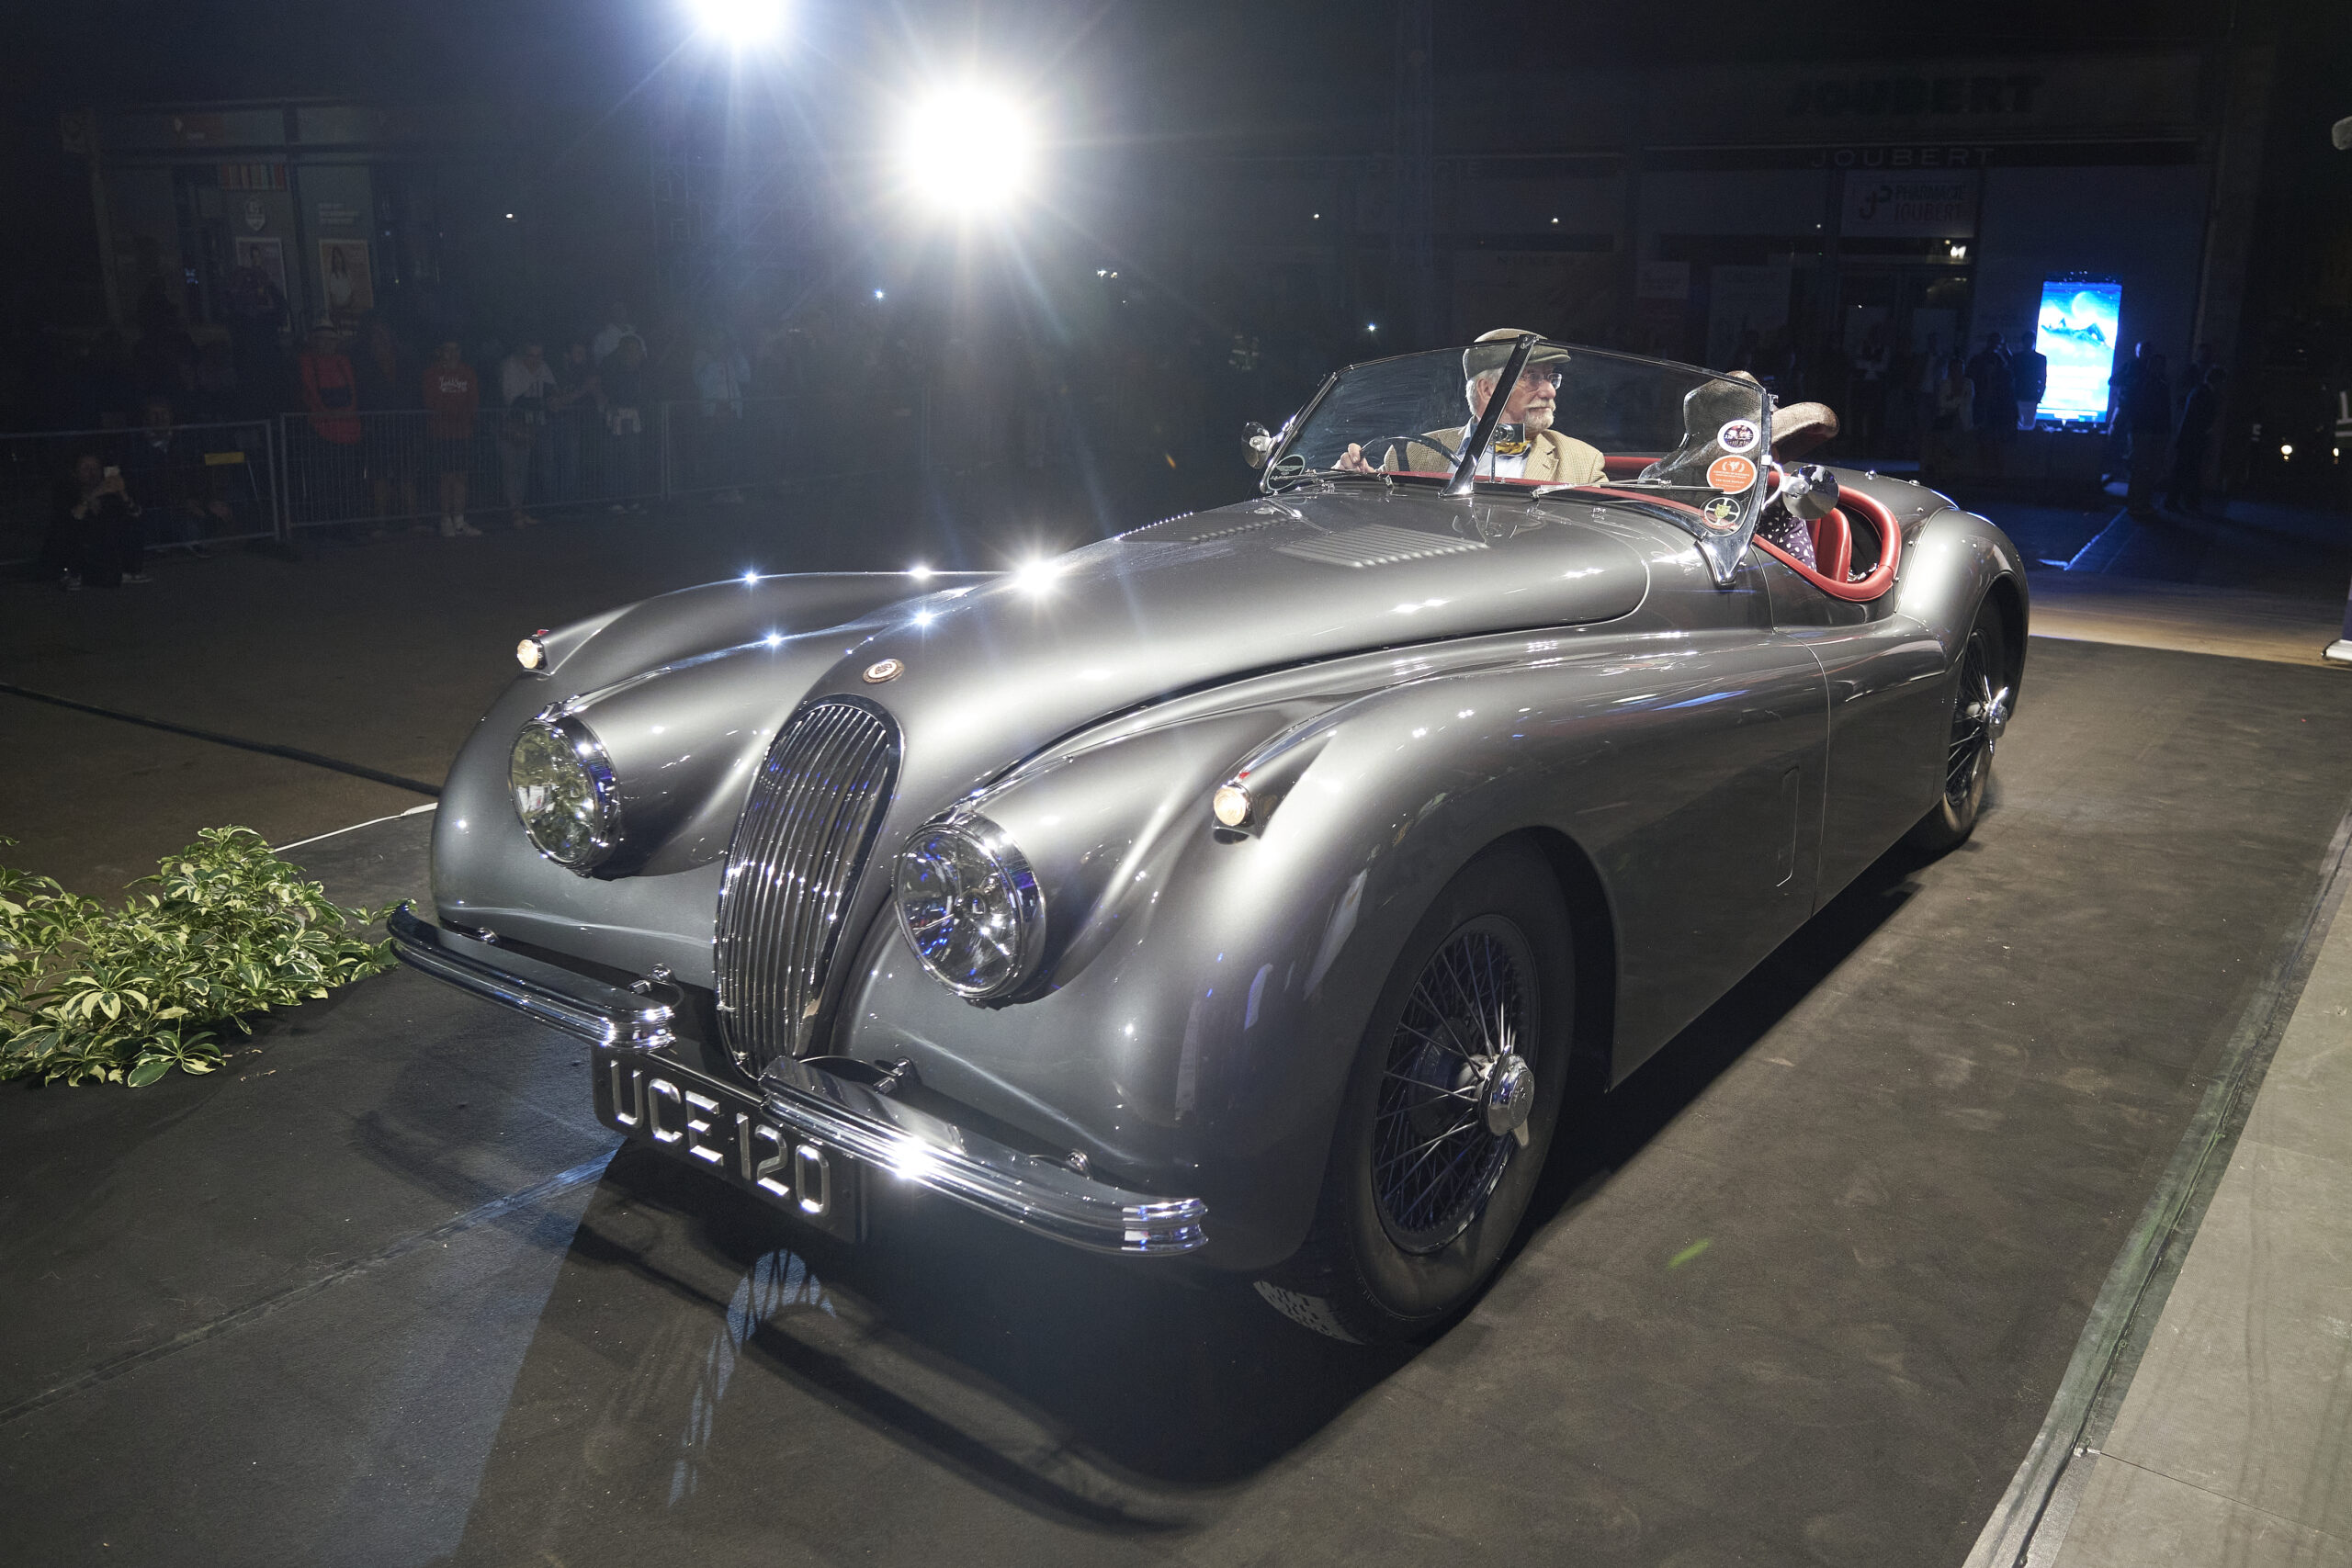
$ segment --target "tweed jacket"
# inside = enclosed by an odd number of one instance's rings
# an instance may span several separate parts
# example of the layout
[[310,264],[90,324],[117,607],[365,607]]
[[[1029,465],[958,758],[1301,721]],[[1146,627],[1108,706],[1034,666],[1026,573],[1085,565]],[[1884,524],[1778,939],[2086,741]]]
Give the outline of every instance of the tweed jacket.
[[[1532,435],[1522,478],[1530,482],[1585,485],[1604,482],[1606,471],[1601,454],[1595,447],[1550,429]],[[1402,453],[1392,446],[1381,466],[1392,472],[1405,470],[1450,472],[1455,461],[1445,454],[1458,449],[1467,426],[1429,433],[1422,442],[1406,442]]]

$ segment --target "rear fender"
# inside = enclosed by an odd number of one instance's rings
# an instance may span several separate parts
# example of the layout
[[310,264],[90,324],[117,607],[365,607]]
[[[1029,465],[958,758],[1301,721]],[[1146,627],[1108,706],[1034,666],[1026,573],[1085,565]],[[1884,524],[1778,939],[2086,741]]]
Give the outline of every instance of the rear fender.
[[1928,516],[1905,553],[1898,602],[1898,610],[1929,630],[1941,648],[1949,666],[1973,626],[1978,607],[1991,596],[2005,611],[2013,690],[2021,679],[2030,601],[2024,565],[2014,543],[1998,527],[1981,516],[1947,507]]

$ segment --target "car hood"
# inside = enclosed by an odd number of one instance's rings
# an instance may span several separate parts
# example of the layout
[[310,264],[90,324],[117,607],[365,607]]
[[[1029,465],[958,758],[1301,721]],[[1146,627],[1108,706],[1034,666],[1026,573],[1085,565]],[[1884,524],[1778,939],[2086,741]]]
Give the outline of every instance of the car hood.
[[673,810],[642,809],[638,820],[670,841],[650,870],[679,870],[721,854],[752,771],[779,726],[802,702],[842,694],[884,707],[899,722],[903,748],[895,818],[938,810],[1057,739],[1099,719],[1171,694],[1272,669],[1374,649],[1515,629],[1595,623],[1631,615],[1649,591],[1648,556],[1690,546],[1666,542],[1657,525],[1579,503],[1574,513],[1521,502],[1455,502],[1402,490],[1274,499],[1175,519],[987,580],[896,603],[854,622],[777,639],[747,626],[740,645],[573,701],[607,747],[625,789],[642,789],[650,769],[665,776]]

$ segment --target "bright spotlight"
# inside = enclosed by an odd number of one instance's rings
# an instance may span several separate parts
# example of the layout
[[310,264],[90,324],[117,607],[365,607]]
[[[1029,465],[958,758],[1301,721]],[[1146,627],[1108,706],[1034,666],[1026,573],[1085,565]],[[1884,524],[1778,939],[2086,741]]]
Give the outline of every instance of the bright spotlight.
[[927,581],[933,574],[933,570],[926,564],[919,562],[908,568],[908,575],[918,581]]
[[782,0],[690,0],[691,8],[700,27],[737,49],[754,47],[773,40],[782,28],[784,9]]
[[1034,595],[1043,594],[1050,588],[1055,579],[1060,575],[1062,568],[1059,562],[1049,558],[1031,559],[1018,564],[1012,575],[1014,585]]
[[972,85],[945,90],[912,107],[900,147],[901,172],[910,188],[928,203],[948,210],[967,213],[1007,205],[1023,196],[1031,176],[1035,150],[1033,130],[1020,107],[1000,93]]

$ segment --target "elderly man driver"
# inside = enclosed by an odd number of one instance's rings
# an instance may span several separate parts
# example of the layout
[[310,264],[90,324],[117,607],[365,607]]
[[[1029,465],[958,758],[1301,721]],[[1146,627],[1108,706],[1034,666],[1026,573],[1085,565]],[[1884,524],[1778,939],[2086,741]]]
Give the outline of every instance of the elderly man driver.
[[[1506,399],[1495,435],[1476,470],[1480,477],[1521,479],[1535,483],[1580,485],[1602,482],[1606,474],[1599,449],[1553,430],[1557,390],[1569,351],[1541,342],[1532,349],[1517,382]],[[1430,432],[1417,442],[1405,442],[1403,453],[1392,446],[1378,467],[1386,470],[1451,471],[1464,441],[1475,429],[1523,330],[1499,329],[1482,334],[1464,354],[1465,395],[1472,420],[1463,426]],[[1344,471],[1377,472],[1358,445],[1351,445],[1336,465]],[[1517,438],[1506,439],[1510,426],[1521,427]]]

